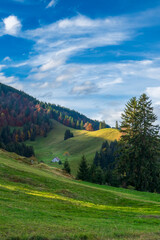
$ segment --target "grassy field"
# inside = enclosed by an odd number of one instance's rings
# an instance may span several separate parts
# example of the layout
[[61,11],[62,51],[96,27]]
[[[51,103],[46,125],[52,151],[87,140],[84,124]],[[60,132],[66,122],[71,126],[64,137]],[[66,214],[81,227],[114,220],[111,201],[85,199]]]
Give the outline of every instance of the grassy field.
[[[36,156],[39,161],[43,161],[49,165],[52,165],[58,167],[60,166],[57,164],[51,164],[51,160],[55,157],[59,157],[63,163],[66,158],[65,152],[69,153],[68,159],[70,163],[72,171],[72,174],[76,174],[77,168],[83,154],[85,154],[88,162],[91,163],[93,160],[96,151],[99,151],[103,142],[106,140],[111,141],[118,140],[120,137],[120,132],[115,129],[104,129],[96,131],[90,132],[83,130],[79,130],[71,129],[61,124],[56,121],[53,121],[53,125],[54,127],[52,131],[48,134],[47,138],[40,137],[36,138],[36,142],[28,142],[28,144],[33,146],[35,151]],[[75,137],[64,141],[64,133],[66,129],[70,129],[73,133]]]
[[40,164],[31,165],[29,160],[12,153],[8,153],[4,151],[0,150],[0,240],[48,240],[85,240],[89,239],[94,240],[114,240],[136,239],[147,240],[160,240],[160,195],[156,194],[128,190],[106,186],[101,186],[74,180],[62,174],[61,170]]

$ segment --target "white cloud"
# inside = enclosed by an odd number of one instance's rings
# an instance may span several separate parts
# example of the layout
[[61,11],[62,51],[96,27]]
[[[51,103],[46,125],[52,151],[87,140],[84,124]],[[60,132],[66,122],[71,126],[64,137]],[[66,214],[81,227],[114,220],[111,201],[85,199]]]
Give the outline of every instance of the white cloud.
[[[121,26],[121,20],[117,19],[96,19],[94,20],[84,16],[80,15],[69,19],[65,19],[37,29],[24,32],[22,37],[34,40],[35,44],[34,49],[36,54],[28,60],[28,65],[32,66],[34,74],[32,73],[30,77],[33,76],[33,78],[38,76],[42,76],[41,72],[47,72],[49,79],[53,80],[53,75],[56,82],[62,82],[66,76],[68,77],[67,69],[69,69],[73,65],[66,62],[70,59],[69,58],[87,49],[104,46],[115,45],[119,44],[130,39],[129,33],[125,31],[118,28],[119,23]],[[78,70],[74,74],[72,73],[74,81],[76,77],[80,75],[79,70],[81,67],[81,65],[73,64]],[[82,65],[83,72],[88,71]],[[86,77],[82,73],[84,80]],[[39,79],[44,80],[40,77]]]
[[2,60],[5,61],[11,61],[11,58],[8,56],[7,56]]
[[120,77],[117,78],[111,81],[105,81],[101,82],[98,84],[99,88],[102,88],[110,86],[117,84],[123,83],[123,79]]
[[41,86],[40,84],[40,88],[45,88],[49,86],[49,83],[48,82],[44,82]]
[[21,83],[20,82],[18,78],[14,76],[10,76],[8,77],[2,72],[0,72],[0,82],[4,84],[6,84],[20,90],[24,89],[23,88],[23,84]]
[[43,80],[47,78],[48,77],[48,73],[47,72],[43,73],[45,72],[37,72],[39,73],[32,74],[28,76],[28,79],[37,80],[35,81],[39,80]]
[[0,65],[0,71],[7,66],[5,65]]
[[150,98],[151,97],[153,99],[159,99],[160,101],[160,86],[158,87],[147,87],[146,92]]
[[56,0],[51,0],[47,6],[45,7],[48,8],[52,7],[56,5]]
[[15,36],[20,32],[22,26],[20,21],[16,16],[12,15],[8,17],[3,19],[4,27],[4,33],[7,34]]
[[71,75],[67,74],[65,74],[58,76],[56,79],[57,82],[63,82],[69,79],[70,77],[71,79]]
[[43,71],[41,72],[46,71],[47,71],[57,67],[63,63],[62,60],[57,60],[57,61],[52,59],[50,60],[46,63],[44,64],[40,67],[40,71]]
[[92,27],[90,28],[101,26],[99,25],[103,22],[105,25],[106,21],[100,20],[93,20],[85,16],[81,15],[77,16],[79,17],[74,17],[70,19],[66,18],[68,19],[61,20],[58,22],[58,26],[61,28],[65,28],[78,27],[85,28]]
[[117,120],[119,123],[120,124],[122,112],[123,112],[122,109],[124,107],[120,106],[122,107],[119,106],[118,108],[109,108],[101,110],[101,112],[97,115],[97,119],[101,121],[104,120],[106,121],[106,123],[113,127],[115,127],[115,124]]
[[75,86],[73,87],[72,92],[74,94],[81,94],[79,95],[84,94],[89,94],[94,92],[98,89],[97,88],[93,82],[87,81],[82,84],[83,85]]
[[0,82],[5,84],[12,83],[18,79],[14,77],[15,76],[7,77],[3,74],[5,73],[0,72]]

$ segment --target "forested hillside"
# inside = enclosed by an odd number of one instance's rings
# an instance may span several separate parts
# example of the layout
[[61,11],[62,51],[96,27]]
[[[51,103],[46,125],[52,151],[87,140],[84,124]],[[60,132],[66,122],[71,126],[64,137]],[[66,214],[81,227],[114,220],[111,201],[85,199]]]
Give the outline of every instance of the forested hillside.
[[[29,156],[35,152],[31,149],[26,151],[26,146],[18,143],[28,140],[34,141],[37,136],[41,136],[46,137],[49,131],[54,128],[52,118],[63,124],[69,127],[77,129],[85,129],[89,131],[95,130],[99,129],[99,125],[102,125],[102,124],[97,121],[92,120],[81,114],[73,110],[59,106],[54,104],[46,103],[41,102],[25,93],[17,90],[13,88],[0,83],[0,147],[5,149],[8,151],[13,151],[21,155],[25,155],[24,152],[30,152]],[[107,124],[103,124],[103,127],[109,127]]]
[[[31,123],[39,126],[39,132],[36,128],[38,135],[44,135],[45,130],[50,129],[50,124],[49,119],[54,119],[60,122],[65,125],[78,129],[83,129],[85,125],[91,124],[94,131],[99,129],[100,122],[88,118],[84,115],[77,112],[61,106],[53,104],[41,102],[25,93],[17,90],[13,88],[0,83],[0,127],[8,126],[17,126],[21,127],[26,124]],[[107,123],[104,127],[111,127]],[[43,124],[43,128],[41,127]]]

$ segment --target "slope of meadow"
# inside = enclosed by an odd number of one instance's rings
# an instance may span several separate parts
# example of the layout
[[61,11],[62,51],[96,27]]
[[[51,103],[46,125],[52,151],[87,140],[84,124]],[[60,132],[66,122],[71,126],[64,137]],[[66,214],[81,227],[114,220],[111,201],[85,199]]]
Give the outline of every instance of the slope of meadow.
[[[56,121],[53,121],[53,130],[49,132],[48,136],[45,138],[41,137],[37,137],[35,142],[28,142],[28,144],[33,146],[35,151],[36,156],[39,161],[43,161],[49,165],[58,166],[58,164],[51,164],[51,160],[55,157],[59,157],[63,162],[66,158],[66,152],[68,152],[67,157],[70,163],[73,175],[77,172],[77,167],[80,161],[83,154],[85,154],[88,162],[91,163],[93,160],[96,151],[99,151],[103,142],[106,140],[111,141],[118,140],[120,136],[120,132],[118,130],[109,128],[103,129],[96,131],[91,132],[83,130],[78,130],[69,128],[61,124]],[[73,133],[74,137],[64,141],[64,134],[66,129],[70,129]]]
[[80,182],[63,175],[61,171],[41,164],[30,165],[28,160],[11,153],[0,150],[0,239],[3,240],[36,240],[89,239],[97,240],[104,239],[124,239],[139,239],[143,240],[150,239],[160,239],[160,233],[159,228],[160,224],[160,196],[157,194],[146,193],[105,186],[101,186],[89,183]]

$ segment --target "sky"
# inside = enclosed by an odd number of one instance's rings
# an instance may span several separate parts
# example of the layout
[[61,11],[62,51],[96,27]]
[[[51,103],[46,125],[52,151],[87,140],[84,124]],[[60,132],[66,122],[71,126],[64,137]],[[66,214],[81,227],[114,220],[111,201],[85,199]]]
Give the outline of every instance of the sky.
[[29,94],[42,101],[58,104],[80,112],[93,119],[104,120],[113,127],[116,120],[121,121],[121,115],[129,99],[134,96],[139,97],[142,93],[146,93],[151,99],[156,113],[160,123],[160,0],[64,0],[0,0],[0,82],[12,86]]

